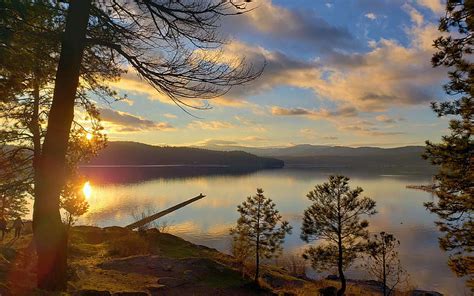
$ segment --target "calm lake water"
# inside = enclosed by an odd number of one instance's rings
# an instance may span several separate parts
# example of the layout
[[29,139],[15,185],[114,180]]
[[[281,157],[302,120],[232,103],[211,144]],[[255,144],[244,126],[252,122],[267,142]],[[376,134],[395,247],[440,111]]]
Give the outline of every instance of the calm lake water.
[[[293,225],[293,233],[286,238],[284,252],[299,252],[307,245],[299,239],[302,213],[309,204],[306,194],[317,184],[325,182],[330,174],[336,172],[326,169],[292,169],[266,170],[254,172],[224,172],[217,168],[207,170],[203,168],[116,168],[88,168],[83,170],[89,179],[90,189],[90,210],[79,222],[83,224],[102,226],[124,226],[134,221],[132,213],[146,212],[150,210],[159,211],[202,193],[207,197],[160,219],[172,225],[170,232],[193,242],[228,252],[230,243],[228,231],[238,217],[236,207],[249,195],[253,195],[257,188],[263,188],[265,195],[273,200],[282,214]],[[409,273],[417,288],[440,291],[448,295],[469,295],[462,280],[456,278],[450,271],[446,264],[447,257],[438,247],[437,238],[439,234],[433,225],[434,216],[428,213],[422,203],[431,200],[432,196],[426,192],[405,188],[409,184],[423,184],[431,182],[431,176],[424,175],[391,174],[384,172],[372,173],[351,171],[339,172],[351,177],[351,187],[359,186],[363,188],[365,195],[376,200],[378,213],[369,219],[371,232],[387,231],[394,234],[402,242],[399,251],[402,263]],[[350,278],[365,278],[364,271],[354,268],[349,271]]]

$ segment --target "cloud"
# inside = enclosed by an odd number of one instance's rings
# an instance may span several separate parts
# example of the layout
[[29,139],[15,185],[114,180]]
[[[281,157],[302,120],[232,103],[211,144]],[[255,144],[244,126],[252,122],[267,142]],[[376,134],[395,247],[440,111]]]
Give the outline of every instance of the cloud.
[[188,124],[188,128],[198,129],[211,130],[215,130],[232,128],[236,127],[231,123],[223,121],[204,121],[196,120]]
[[309,136],[313,137],[316,133],[317,132],[312,129],[308,128],[304,128],[299,130],[299,133],[305,136]]
[[353,117],[357,115],[357,110],[353,107],[341,107],[335,110],[319,109],[321,110],[313,110],[302,108],[284,108],[276,106],[271,107],[271,114],[279,116],[306,116],[312,119],[316,119],[336,117]]
[[327,136],[321,135],[321,133],[316,131],[316,130],[309,128],[304,128],[299,130],[299,134],[305,138],[305,139],[313,141],[316,140],[326,140],[333,141],[338,140],[338,137],[336,136]]
[[418,5],[425,7],[429,9],[434,13],[438,15],[440,15],[445,11],[446,7],[446,1],[440,0],[417,0],[415,1],[419,4]]
[[193,143],[188,144],[188,146],[193,146],[204,147],[209,149],[230,148],[233,146],[259,147],[265,147],[267,143],[271,141],[271,140],[265,137],[258,136],[254,135],[249,136],[241,137],[237,139],[207,139]]
[[365,17],[371,20],[375,20],[377,19],[377,15],[373,13],[369,13],[365,14]]
[[380,122],[387,123],[394,123],[402,121],[406,120],[405,119],[401,117],[395,118],[391,117],[387,115],[379,115],[375,117],[376,120]]
[[390,136],[401,135],[405,134],[404,132],[394,131],[381,130],[377,127],[376,127],[374,123],[366,120],[359,120],[359,121],[347,123],[348,122],[343,122],[335,121],[337,129],[341,131],[346,132],[355,133],[361,135],[373,137],[386,136]]
[[197,146],[230,146],[237,145],[238,143],[238,142],[231,140],[212,139],[207,139],[194,144]]
[[130,106],[133,106],[134,105],[134,101],[127,98],[123,98],[119,101],[122,102],[123,102]]
[[226,31],[234,32],[238,33],[235,28],[241,31],[246,28],[247,33],[258,33],[265,38],[269,36],[276,40],[291,40],[298,41],[298,45],[308,45],[318,49],[322,52],[329,52],[338,49],[351,49],[360,48],[361,43],[351,34],[347,28],[335,26],[330,24],[320,16],[314,13],[312,10],[297,9],[289,9],[275,4],[270,0],[263,0],[248,4],[251,11],[231,20],[230,23],[224,26]]
[[424,18],[422,14],[412,6],[407,3],[405,3],[402,7],[409,15],[412,21],[418,26],[419,26],[423,25],[424,21]]
[[242,125],[246,126],[249,129],[251,129],[257,132],[266,132],[267,130],[268,129],[261,124],[255,121],[242,116],[237,116],[237,115],[233,118],[237,121]]
[[414,20],[412,26],[404,29],[410,41],[406,46],[393,39],[381,39],[377,41],[370,41],[370,51],[363,53],[356,53],[334,52],[318,60],[300,60],[277,51],[270,51],[264,48],[252,46],[235,40],[226,45],[225,51],[233,57],[240,56],[244,53],[247,61],[254,64],[267,63],[264,73],[256,80],[242,87],[236,87],[225,96],[237,99],[247,99],[251,96],[266,92],[279,86],[288,86],[312,90],[319,99],[327,100],[346,106],[352,106],[359,111],[368,112],[379,112],[395,106],[407,106],[427,103],[435,99],[436,95],[442,90],[441,85],[446,74],[445,69],[439,68],[433,69],[430,62],[434,50],[431,46],[434,40],[439,34],[435,24],[420,24],[421,20],[416,19],[416,13],[412,11]]
[[175,114],[167,113],[162,116],[165,116],[166,118],[170,118],[173,119],[178,117],[175,115]]
[[[175,105],[172,99],[161,93],[144,80],[139,77],[134,69],[129,68],[127,73],[123,74],[119,80],[109,83],[111,87],[115,88],[127,93],[129,97],[126,102],[126,103],[133,106],[133,96],[143,96],[152,101],[158,101],[165,104]],[[249,103],[244,99],[237,99],[225,96],[217,99],[207,100],[203,100],[198,98],[192,99],[180,99],[185,103],[191,106],[207,106],[208,101],[215,106],[238,107],[246,107]]]
[[[413,6],[406,4],[403,9],[411,16],[412,25],[404,29],[409,41],[406,45],[392,39],[371,40],[367,52],[352,53],[344,50],[334,50],[319,58],[307,59],[296,58],[282,52],[269,50],[260,46],[253,46],[237,40],[230,40],[223,48],[223,61],[234,61],[238,57],[243,57],[247,63],[258,66],[266,62],[266,67],[261,77],[245,85],[232,88],[226,95],[208,102],[212,105],[231,107],[244,107],[259,110],[252,97],[282,86],[288,86],[312,91],[319,101],[329,101],[336,105],[352,109],[351,113],[364,112],[382,112],[391,107],[408,106],[424,104],[435,99],[437,94],[442,90],[441,85],[447,70],[440,68],[432,68],[430,60],[434,51],[432,47],[433,40],[439,35],[436,24],[426,23],[423,17]],[[275,34],[282,26],[283,33],[290,34],[288,30],[296,30],[292,23],[299,13],[274,5],[269,1],[263,1],[255,11],[250,12],[242,17],[252,22],[260,33]],[[172,104],[171,100],[159,94],[152,88],[129,72],[120,83],[120,87],[139,93],[145,93],[151,99]],[[317,118],[323,118],[329,116],[347,116],[347,113],[339,113],[327,110],[300,110],[293,108],[292,112],[308,111],[303,114],[291,114]],[[270,14],[258,19],[262,11],[281,12],[281,14]],[[275,110],[276,115],[289,115],[280,110]],[[375,7],[370,13],[381,15]],[[290,23],[278,22],[286,19],[290,19]]]
[[[257,66],[266,64],[264,71],[260,77],[250,83],[232,88],[223,98],[235,100],[244,100],[251,95],[256,95],[269,90],[280,85],[288,85],[300,87],[306,87],[305,79],[311,81],[319,78],[320,74],[319,70],[320,64],[315,61],[307,61],[294,58],[278,51],[271,51],[259,46],[252,46],[237,40],[232,40],[224,46],[223,51],[225,53],[222,57],[223,60],[235,60],[236,57],[244,58],[246,63]],[[220,100],[219,97],[216,102]]]
[[143,95],[147,96],[150,100],[157,100],[168,104],[172,104],[171,100],[160,93],[148,83],[140,78],[133,68],[129,68],[125,74],[122,74],[121,78],[117,81],[112,82],[110,85],[115,88],[117,88],[127,93],[132,97],[135,95]]
[[266,142],[270,139],[258,136],[248,136],[243,138],[242,137],[242,141],[247,142]]
[[154,131],[171,130],[175,128],[168,123],[164,122],[157,122],[150,120],[124,112],[114,110],[106,108],[99,108],[100,116],[101,120],[104,122],[105,126],[110,128],[116,132],[134,132],[147,130]]
[[361,110],[370,112],[384,110],[391,106],[397,106],[423,104],[434,99],[436,87],[441,91],[440,83],[445,76],[444,69],[432,69],[430,62],[433,50],[427,48],[425,33],[431,34],[432,28],[428,27],[420,28],[414,28],[419,34],[417,38],[412,40],[411,46],[405,47],[394,40],[382,39],[374,44],[373,50],[363,55],[351,55],[339,60],[339,64],[328,65],[332,70],[329,75],[326,84],[322,83],[314,86],[315,91],[334,100],[339,100],[354,104]]

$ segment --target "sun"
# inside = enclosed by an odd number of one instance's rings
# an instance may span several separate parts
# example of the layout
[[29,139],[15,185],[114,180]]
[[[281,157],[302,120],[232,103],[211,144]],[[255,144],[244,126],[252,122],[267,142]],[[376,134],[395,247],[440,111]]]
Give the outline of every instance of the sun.
[[92,141],[93,135],[91,133],[87,133],[86,135],[86,139],[90,141],[91,139]]
[[84,195],[86,199],[90,199],[90,198],[92,194],[92,186],[91,186],[89,181],[87,181],[84,185],[82,190]]

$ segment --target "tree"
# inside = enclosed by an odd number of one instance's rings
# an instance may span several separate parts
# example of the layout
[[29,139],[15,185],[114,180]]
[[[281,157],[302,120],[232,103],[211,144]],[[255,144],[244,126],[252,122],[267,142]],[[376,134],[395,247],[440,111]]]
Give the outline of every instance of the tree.
[[25,191],[18,192],[15,187],[14,190],[9,190],[1,189],[0,198],[0,217],[7,219],[13,220],[17,217],[22,217],[28,213],[27,200],[26,196]]
[[257,194],[253,196],[249,196],[242,204],[238,206],[238,211],[240,216],[237,222],[237,226],[230,231],[234,240],[245,246],[249,246],[254,250],[256,267],[254,281],[258,284],[260,260],[264,258],[269,259],[281,252],[282,248],[281,246],[284,241],[286,234],[290,234],[292,228],[287,221],[282,220],[282,217],[271,199],[264,197],[262,189],[257,189]]
[[68,229],[76,222],[77,218],[81,216],[87,212],[89,208],[89,205],[83,192],[83,187],[84,181],[78,177],[74,179],[77,182],[68,182],[64,187],[61,195],[60,204],[61,208],[65,211],[65,215],[64,222],[67,226]]
[[[47,131],[46,126],[52,101],[53,91],[50,86],[54,82],[60,47],[60,33],[64,26],[61,10],[50,1],[1,1],[2,10],[1,21],[4,26],[0,40],[3,46],[0,54],[2,62],[0,71],[5,74],[0,83],[7,86],[3,90],[4,99],[0,104],[0,113],[5,120],[0,125],[0,144],[3,158],[10,159],[10,163],[15,163],[8,174],[17,176],[6,184],[9,190],[15,190],[19,196],[27,192],[36,197],[41,189],[40,166],[43,149],[43,141]],[[75,120],[72,124],[66,156],[65,170],[59,173],[65,182],[74,182],[71,178],[75,173],[77,163],[93,155],[105,143],[105,139],[100,133],[101,129],[96,108],[87,98],[86,93],[92,91],[99,96],[103,94],[112,95],[111,91],[97,84],[99,71],[101,77],[114,77],[118,69],[109,63],[110,59],[88,52],[89,62],[83,69],[82,81],[78,88],[74,104],[80,106],[79,111],[83,111],[90,120],[87,127]],[[52,264],[44,261],[39,250],[38,273],[39,283]],[[65,231],[61,225],[43,224],[45,228],[49,228],[54,233],[60,233],[65,237]],[[52,280],[62,282],[61,287],[65,287],[65,280],[64,272],[53,276]],[[37,248],[41,248],[43,244],[49,244],[64,240],[37,241]],[[94,134],[94,142],[84,143],[86,133]],[[61,264],[63,271],[67,267],[64,259]],[[38,223],[34,222],[33,227],[35,232]],[[48,280],[43,280],[46,286]]]
[[[66,256],[67,236],[59,214],[60,195],[66,181],[67,155],[76,100],[80,95],[80,81],[87,81],[91,89],[102,89],[100,83],[109,69],[119,69],[104,78],[117,77],[127,68],[132,68],[141,77],[180,106],[193,106],[184,99],[197,98],[208,99],[224,94],[230,87],[256,78],[261,72],[245,65],[241,60],[229,61],[212,49],[220,47],[222,40],[217,32],[219,19],[223,16],[243,13],[246,1],[239,3],[232,1],[155,1],[151,0],[137,1],[99,1],[85,0],[66,2],[45,1],[37,2],[51,9],[57,13],[54,19],[58,21],[59,43],[53,92],[47,119],[47,127],[40,155],[35,163],[35,174],[33,226],[35,243],[38,256],[38,287],[49,290],[60,290],[66,288]],[[12,75],[19,72],[12,66],[15,71],[1,71]],[[17,87],[16,79],[5,79]],[[90,71],[89,65],[97,66],[98,71]],[[33,1],[21,1],[27,3],[37,3]]]
[[427,209],[438,216],[437,226],[444,236],[439,239],[440,247],[450,253],[448,264],[457,276],[469,276],[468,283],[474,290],[474,223],[473,219],[474,211],[474,143],[472,137],[474,129],[474,104],[473,100],[474,64],[472,63],[474,18],[474,1],[447,0],[446,15],[440,19],[439,31],[446,33],[434,41],[434,47],[438,50],[431,59],[434,67],[445,66],[449,68],[449,81],[444,87],[446,93],[455,98],[441,103],[432,103],[433,110],[441,117],[448,116],[452,117],[449,124],[450,134],[442,137],[442,143],[426,142],[425,158],[430,160],[432,164],[439,166],[439,170],[435,176],[435,187],[433,192],[437,199],[425,204]]
[[383,283],[383,295],[386,296],[391,295],[395,287],[406,278],[406,273],[401,266],[400,260],[398,256],[397,248],[401,243],[391,234],[380,232],[380,234],[375,234],[372,239],[369,239],[367,246],[367,262],[364,266],[365,270],[378,281]]
[[18,165],[13,159],[4,157],[0,149],[0,217],[7,219],[14,219],[23,216],[28,213],[27,200],[27,196],[26,192],[30,189],[28,184],[24,182],[20,173],[16,169]]
[[324,244],[309,247],[303,255],[304,258],[310,260],[313,268],[319,271],[327,270],[337,267],[341,283],[341,287],[336,295],[344,295],[346,288],[346,279],[343,271],[364,251],[365,241],[368,237],[368,220],[361,220],[362,215],[375,215],[375,201],[367,197],[359,197],[363,190],[359,187],[351,190],[348,184],[349,178],[344,176],[329,176],[329,181],[320,185],[316,185],[314,190],[310,191],[307,195],[312,204],[305,210],[301,230],[301,238],[306,242],[318,240],[324,240]]
[[[244,278],[247,265],[250,259],[255,256],[255,251],[247,237],[243,235],[238,235],[236,234],[231,237],[231,254],[236,260],[243,278]],[[234,230],[231,230],[232,234]]]

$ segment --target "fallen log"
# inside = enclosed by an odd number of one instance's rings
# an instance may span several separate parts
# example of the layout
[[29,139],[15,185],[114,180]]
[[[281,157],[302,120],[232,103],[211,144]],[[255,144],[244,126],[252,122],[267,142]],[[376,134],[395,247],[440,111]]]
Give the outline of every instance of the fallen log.
[[124,227],[132,230],[139,227],[143,226],[159,218],[177,210],[189,204],[201,199],[205,197],[202,193],[201,194],[184,202],[178,204],[165,210],[159,212],[128,225]]

